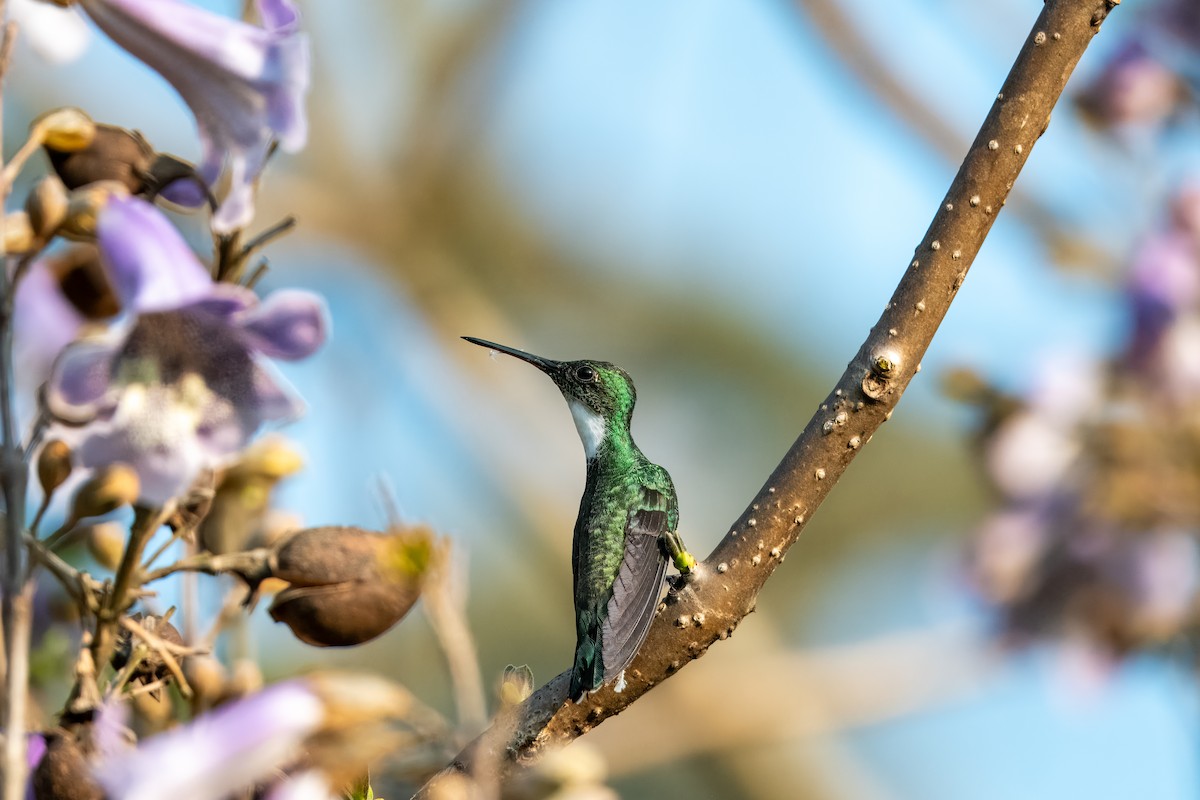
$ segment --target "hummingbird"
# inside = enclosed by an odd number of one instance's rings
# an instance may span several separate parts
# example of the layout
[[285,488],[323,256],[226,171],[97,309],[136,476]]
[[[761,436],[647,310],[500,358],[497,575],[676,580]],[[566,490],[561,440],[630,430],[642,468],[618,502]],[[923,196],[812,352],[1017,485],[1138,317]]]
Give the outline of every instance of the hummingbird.
[[610,363],[592,360],[556,361],[474,337],[462,337],[468,342],[513,356],[538,368],[553,380],[569,406],[587,457],[586,483],[574,529],[572,549],[573,588],[577,639],[568,695],[576,703],[613,680],[618,693],[625,688],[625,671],[643,642],[658,606],[668,560],[684,575],[696,566],[677,532],[679,512],[676,492],[667,470],[647,459],[631,438],[630,423],[636,396],[633,380],[624,370]]

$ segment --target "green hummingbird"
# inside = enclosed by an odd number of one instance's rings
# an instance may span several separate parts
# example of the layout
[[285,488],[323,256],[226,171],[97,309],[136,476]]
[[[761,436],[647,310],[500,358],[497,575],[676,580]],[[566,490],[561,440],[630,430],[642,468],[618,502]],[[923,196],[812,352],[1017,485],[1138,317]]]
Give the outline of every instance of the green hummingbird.
[[510,355],[537,367],[552,379],[568,403],[587,457],[587,478],[573,534],[572,561],[577,640],[569,690],[570,699],[577,702],[614,679],[618,693],[625,688],[624,672],[640,647],[658,607],[668,559],[684,574],[696,565],[676,531],[678,523],[678,501],[671,478],[664,468],[649,461],[630,437],[630,423],[636,396],[633,381],[625,371],[610,363],[591,360],[555,361],[474,337],[462,337],[468,342]]

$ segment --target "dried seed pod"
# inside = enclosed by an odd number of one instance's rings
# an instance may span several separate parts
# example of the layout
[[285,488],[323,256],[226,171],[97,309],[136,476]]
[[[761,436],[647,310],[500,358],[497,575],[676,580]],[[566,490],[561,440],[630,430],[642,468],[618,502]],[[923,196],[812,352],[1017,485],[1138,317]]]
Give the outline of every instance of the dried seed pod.
[[[156,650],[147,646],[148,651],[133,671],[131,679],[142,684],[164,679],[170,680],[171,672],[161,654]],[[167,644],[182,647],[184,643],[181,633],[164,617],[138,613],[131,616],[132,620],[139,623],[146,632],[157,637]],[[118,637],[111,661],[113,668],[119,671],[127,665],[132,654],[135,636],[127,629],[122,627]],[[176,656],[177,663],[185,660],[182,656]]]
[[104,793],[93,777],[92,770],[83,751],[73,735],[62,729],[46,734],[46,751],[32,776],[33,795],[38,800],[103,800]]
[[54,170],[68,188],[77,189],[97,182],[106,181],[119,183],[131,194],[153,196],[175,181],[185,180],[194,181],[206,195],[209,189],[197,172],[194,165],[172,155],[157,153],[141,133],[110,125],[94,125],[94,135],[86,147],[59,146],[61,142],[46,140],[44,144]]
[[349,527],[325,527],[300,531],[277,545],[271,557],[272,575],[292,584],[277,595],[269,610],[275,620],[287,624],[299,639],[315,646],[353,646],[377,637],[402,619],[416,602],[436,549],[432,531],[423,527],[405,528],[388,534]]
[[135,194],[142,191],[155,158],[154,150],[140,133],[109,125],[95,125],[93,138],[86,147],[70,149],[60,147],[49,140],[44,143],[53,169],[68,189],[76,189],[100,181],[116,181]]
[[48,496],[66,481],[72,470],[72,452],[70,447],[63,441],[56,439],[48,442],[43,446],[39,454],[37,465],[38,479],[44,494]]

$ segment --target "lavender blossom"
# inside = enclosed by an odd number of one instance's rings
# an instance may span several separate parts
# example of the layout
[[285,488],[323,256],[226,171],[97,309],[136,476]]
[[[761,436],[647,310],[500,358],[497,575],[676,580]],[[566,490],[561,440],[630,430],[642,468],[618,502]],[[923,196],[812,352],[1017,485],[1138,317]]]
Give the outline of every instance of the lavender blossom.
[[85,426],[75,448],[81,466],[96,467],[119,461],[130,464],[139,474],[143,503],[161,506],[183,493],[203,470],[216,467],[239,452],[264,422],[294,417],[303,410],[299,399],[261,356],[296,360],[312,354],[327,335],[327,315],[323,301],[311,292],[279,290],[260,303],[252,291],[228,284],[214,284],[172,225],[150,204],[133,197],[113,197],[98,217],[97,232],[103,264],[122,305],[124,323],[70,345],[56,360],[45,394],[48,410],[60,421]]
[[55,358],[76,336],[84,322],[84,316],[63,296],[60,285],[43,259],[33,264],[18,285],[14,302],[14,354],[19,416],[23,421],[32,416],[32,408],[28,408],[38,388],[48,376]]
[[319,728],[327,715],[321,700],[304,680],[278,683],[257,694],[194,719],[190,724],[145,740],[135,750],[104,760],[97,768],[98,779],[112,800],[155,800],[168,797],[174,800],[217,800],[266,777],[297,755],[305,739]]
[[47,747],[45,735],[40,733],[27,734],[26,746],[27,782],[25,796],[25,800],[36,800],[32,780],[32,774],[37,768],[45,754]]
[[[213,217],[212,226],[217,232],[229,232],[243,227],[252,219],[254,186],[274,140],[286,151],[295,152],[304,146],[308,129],[303,104],[311,76],[308,38],[299,31],[299,15],[289,0],[257,0],[263,28],[225,18],[176,0],[78,0],[95,24],[119,45],[160,73],[180,94],[196,117],[203,152],[198,174],[211,186],[228,162],[231,188]],[[201,205],[205,196],[188,182],[177,182],[163,193],[168,199],[189,206]]]

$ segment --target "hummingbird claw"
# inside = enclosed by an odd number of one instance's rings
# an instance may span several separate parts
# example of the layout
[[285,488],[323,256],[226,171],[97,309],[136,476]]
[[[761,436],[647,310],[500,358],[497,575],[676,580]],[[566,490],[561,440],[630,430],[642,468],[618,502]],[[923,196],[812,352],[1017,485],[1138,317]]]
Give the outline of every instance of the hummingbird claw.
[[660,542],[666,555],[681,574],[689,574],[695,567],[697,562],[684,546],[680,535],[676,532],[672,531],[662,534]]

